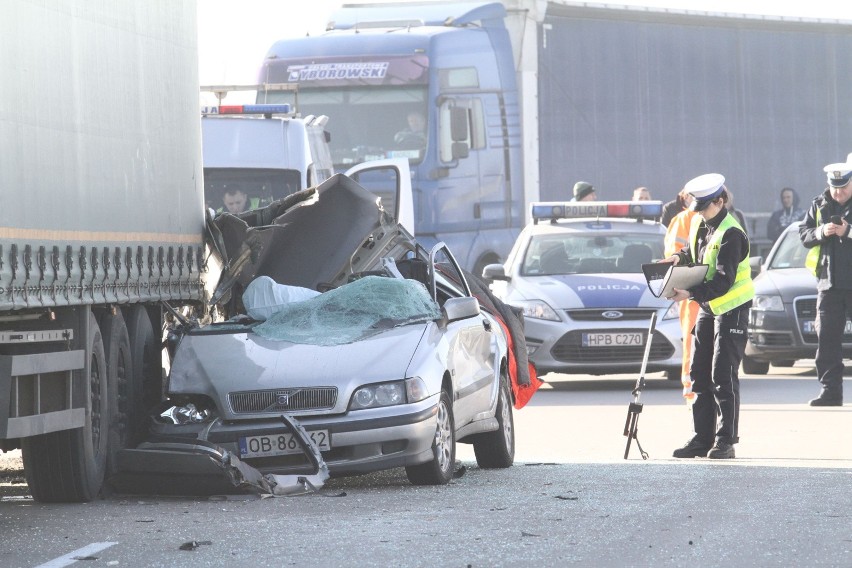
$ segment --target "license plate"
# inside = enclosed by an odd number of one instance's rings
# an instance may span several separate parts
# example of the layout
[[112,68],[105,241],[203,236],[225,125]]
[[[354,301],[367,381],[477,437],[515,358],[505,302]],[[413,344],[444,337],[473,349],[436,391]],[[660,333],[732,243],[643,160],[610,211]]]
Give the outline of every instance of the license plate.
[[[240,457],[266,457],[302,453],[302,449],[295,435],[290,433],[283,433],[279,434],[245,437],[239,438],[239,445]],[[331,450],[330,437],[327,430],[316,430],[307,432],[310,439],[322,450]]]
[[[803,321],[802,324],[802,332],[806,334],[815,334],[816,332],[815,321]],[[847,335],[852,335],[852,320],[847,320],[845,325],[844,334]]]
[[620,333],[582,333],[582,345],[585,347],[600,347],[623,346],[639,346],[643,345],[643,332],[622,332]]

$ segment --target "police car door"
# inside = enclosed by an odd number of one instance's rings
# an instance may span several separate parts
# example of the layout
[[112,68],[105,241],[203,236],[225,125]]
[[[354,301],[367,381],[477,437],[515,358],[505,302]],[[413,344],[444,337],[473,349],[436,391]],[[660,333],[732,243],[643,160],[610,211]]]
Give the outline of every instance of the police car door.
[[383,206],[394,218],[401,225],[411,234],[415,236],[412,189],[409,163],[407,158],[394,158],[370,161],[359,164],[347,170],[345,174],[371,192],[381,197]]

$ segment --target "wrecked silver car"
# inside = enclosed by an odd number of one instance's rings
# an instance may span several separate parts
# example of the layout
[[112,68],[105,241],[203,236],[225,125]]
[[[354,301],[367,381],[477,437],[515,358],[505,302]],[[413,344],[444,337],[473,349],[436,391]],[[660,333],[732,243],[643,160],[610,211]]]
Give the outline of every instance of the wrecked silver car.
[[[248,485],[258,488],[282,475],[317,474],[317,469],[344,476],[403,466],[413,484],[446,484],[453,476],[456,442],[472,443],[480,467],[503,468],[511,466],[514,458],[513,393],[516,368],[526,371],[526,360],[515,361],[508,348],[511,334],[504,317],[476,298],[466,275],[443,243],[427,252],[383,210],[379,199],[346,176],[337,175],[323,184],[247,214],[219,216],[209,225],[225,267],[213,300],[226,312],[226,321],[182,329],[174,350],[168,384],[168,402],[153,416],[148,441],[136,449],[121,451],[119,470],[138,479],[187,479],[182,490],[197,491],[202,469],[213,477],[224,471],[233,486]],[[314,479],[302,479],[302,485],[322,483],[322,475]],[[473,284],[478,296],[484,286]],[[301,437],[292,424],[304,429]]]

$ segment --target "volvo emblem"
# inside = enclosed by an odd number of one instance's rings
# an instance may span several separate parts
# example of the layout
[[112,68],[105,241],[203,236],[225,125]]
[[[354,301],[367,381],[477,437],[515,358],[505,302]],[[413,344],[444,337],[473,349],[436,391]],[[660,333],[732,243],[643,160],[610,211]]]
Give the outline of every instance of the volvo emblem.
[[606,311],[602,312],[601,316],[607,319],[618,319],[623,317],[623,313],[619,311],[613,310],[609,310],[611,311]]
[[289,393],[283,392],[277,394],[277,405],[281,407],[285,407],[289,405]]

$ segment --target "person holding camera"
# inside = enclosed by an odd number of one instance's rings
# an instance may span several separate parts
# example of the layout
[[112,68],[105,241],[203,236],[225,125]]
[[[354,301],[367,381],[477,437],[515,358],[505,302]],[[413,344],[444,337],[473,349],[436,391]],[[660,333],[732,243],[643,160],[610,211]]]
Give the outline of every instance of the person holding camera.
[[815,360],[818,378],[822,388],[820,394],[809,402],[809,406],[843,406],[843,379],[844,369],[842,348],[843,336],[847,319],[852,317],[852,244],[849,239],[852,201],[852,163],[832,163],[824,167],[828,183],[827,189],[813,200],[799,229],[800,237],[805,247],[809,249],[805,264],[818,278],[816,326],[818,345]]

